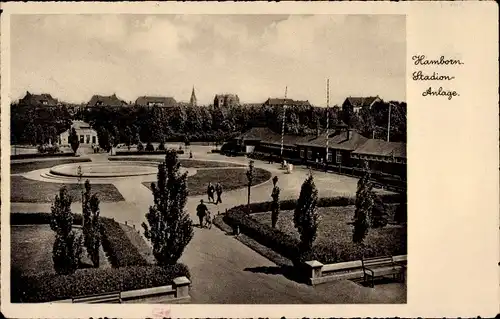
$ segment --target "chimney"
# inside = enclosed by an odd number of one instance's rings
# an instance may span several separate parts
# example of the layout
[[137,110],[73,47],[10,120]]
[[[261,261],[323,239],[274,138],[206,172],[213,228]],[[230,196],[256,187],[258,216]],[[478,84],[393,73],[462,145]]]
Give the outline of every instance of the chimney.
[[349,140],[352,138],[352,128],[348,127],[347,126],[346,135],[346,139]]

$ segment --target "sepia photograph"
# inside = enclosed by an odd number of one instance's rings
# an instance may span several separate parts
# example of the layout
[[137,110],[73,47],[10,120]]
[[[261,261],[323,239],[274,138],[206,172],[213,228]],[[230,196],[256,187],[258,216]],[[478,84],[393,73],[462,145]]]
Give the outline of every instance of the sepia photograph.
[[10,297],[12,303],[88,303],[299,304],[405,304],[407,300],[407,179],[406,16],[366,14],[284,15],[109,14],[34,14],[10,16]]

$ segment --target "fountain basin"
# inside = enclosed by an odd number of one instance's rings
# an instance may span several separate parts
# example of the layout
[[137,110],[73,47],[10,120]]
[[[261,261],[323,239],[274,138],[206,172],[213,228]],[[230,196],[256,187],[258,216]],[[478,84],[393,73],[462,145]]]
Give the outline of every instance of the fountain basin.
[[81,167],[81,178],[105,178],[128,177],[134,176],[155,175],[158,171],[158,163],[150,162],[128,161],[111,161],[109,162],[90,162],[65,164],[56,166],[50,169],[50,174],[57,176],[70,177],[79,177],[79,167]]

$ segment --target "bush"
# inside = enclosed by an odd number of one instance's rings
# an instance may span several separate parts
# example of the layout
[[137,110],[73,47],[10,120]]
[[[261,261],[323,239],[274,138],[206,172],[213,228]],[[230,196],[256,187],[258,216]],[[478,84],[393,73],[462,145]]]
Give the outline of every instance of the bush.
[[160,151],[165,151],[165,147],[164,142],[161,142],[159,145],[157,150]]
[[42,144],[37,147],[39,154],[56,154],[60,152],[59,146],[54,144],[55,145]]
[[185,276],[190,278],[190,274],[188,268],[183,264],[178,264],[166,267],[152,266],[136,266],[119,268],[97,269],[90,269],[78,270],[75,274],[69,275],[42,274],[31,276],[24,276],[11,272],[11,294],[12,302],[16,303],[23,302],[46,302],[67,299],[79,296],[118,291],[124,291],[170,285],[176,277]]
[[144,147],[142,143],[140,141],[137,146],[137,151],[140,152],[144,151]]
[[[117,156],[138,155],[148,155],[161,154],[165,154],[165,150],[150,151],[146,151],[142,150],[144,151],[117,151],[116,154]],[[177,150],[176,153],[179,154],[184,154],[184,151],[182,150]]]
[[101,225],[101,240],[103,249],[107,253],[109,260],[113,267],[135,266],[148,265],[147,261],[142,256],[137,249],[131,242],[119,224],[115,221],[111,219],[101,217],[100,221]]
[[154,147],[151,142],[148,142],[145,149],[146,152],[152,152],[154,151]]

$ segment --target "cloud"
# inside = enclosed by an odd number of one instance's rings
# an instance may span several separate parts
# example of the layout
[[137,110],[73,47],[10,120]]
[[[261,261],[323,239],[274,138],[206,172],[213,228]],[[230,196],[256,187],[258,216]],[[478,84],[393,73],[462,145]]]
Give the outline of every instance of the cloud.
[[85,102],[93,94],[118,94],[127,100],[134,100],[138,95],[155,94],[173,96],[178,100],[189,100],[192,85],[196,85],[198,100],[202,103],[210,103],[217,92],[236,92],[244,102],[260,102],[271,96],[283,96],[285,86],[289,86],[289,97],[308,100],[324,105],[325,79],[330,77],[332,85],[332,100],[340,101],[348,95],[364,95],[377,94],[395,99],[405,99],[405,41],[404,16],[293,15],[289,16],[211,15],[32,15],[12,17],[12,95],[20,98],[27,89],[34,92],[48,92],[64,100]]

